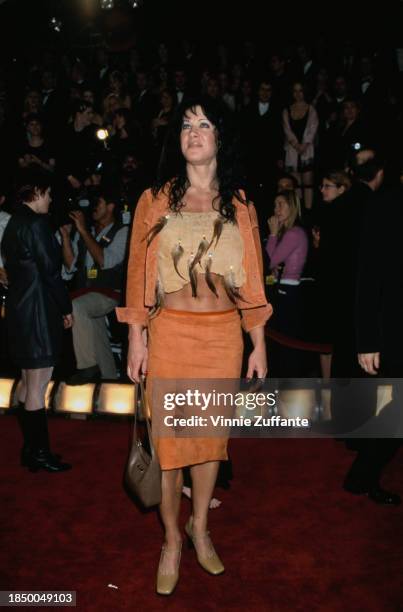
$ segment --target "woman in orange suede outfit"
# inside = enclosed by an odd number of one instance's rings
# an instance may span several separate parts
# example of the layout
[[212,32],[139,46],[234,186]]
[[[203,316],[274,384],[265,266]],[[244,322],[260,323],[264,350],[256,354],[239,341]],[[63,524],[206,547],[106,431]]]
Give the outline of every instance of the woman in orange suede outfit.
[[[262,258],[256,212],[235,183],[231,147],[223,122],[213,102],[200,99],[181,109],[168,137],[157,183],[154,188],[143,193],[136,208],[129,254],[126,307],[117,309],[118,320],[129,324],[128,376],[137,383],[146,372],[148,391],[156,379],[235,379],[240,378],[243,348],[242,328],[250,334],[254,348],[249,357],[247,377],[266,377],[267,368],[264,326],[271,313],[271,306],[267,304],[262,281]],[[191,465],[193,513],[184,529],[194,545],[199,563],[209,573],[217,575],[225,571],[207,532],[208,510],[220,461],[227,458],[227,440],[221,437],[203,438],[160,438],[155,440],[162,471],[162,499],[160,511],[165,530],[165,540],[157,573],[157,593],[167,595],[173,592],[178,580],[182,537],[178,525],[182,486],[182,467]]]

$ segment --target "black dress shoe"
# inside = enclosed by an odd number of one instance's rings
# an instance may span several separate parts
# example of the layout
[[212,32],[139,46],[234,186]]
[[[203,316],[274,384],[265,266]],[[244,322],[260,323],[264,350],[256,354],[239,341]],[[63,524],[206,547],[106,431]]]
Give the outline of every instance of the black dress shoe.
[[50,472],[56,472],[67,471],[73,467],[69,464],[61,461],[56,456],[51,453],[46,449],[42,448],[31,452],[27,460],[27,464],[28,469],[32,472],[36,472],[40,470],[44,470]]
[[88,368],[78,369],[71,377],[66,380],[66,384],[71,386],[75,386],[98,382],[101,378],[101,371],[97,365]]
[[369,499],[373,501],[378,504],[385,505],[392,505],[396,506],[401,504],[401,498],[398,494],[384,490],[379,485],[374,487],[369,490],[367,494]]
[[[21,466],[26,467],[28,467],[30,462],[31,454],[31,448],[27,445],[25,443],[21,450],[20,456],[20,460]],[[53,457],[54,457],[58,460],[62,459],[62,455],[55,453],[54,452]]]

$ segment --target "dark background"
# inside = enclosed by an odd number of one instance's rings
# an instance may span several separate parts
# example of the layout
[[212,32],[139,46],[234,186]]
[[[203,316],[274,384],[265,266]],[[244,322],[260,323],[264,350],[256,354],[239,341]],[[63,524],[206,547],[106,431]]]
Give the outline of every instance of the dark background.
[[[403,44],[403,2],[396,0],[381,2],[327,1],[322,3],[305,1],[293,2],[258,0],[204,0],[198,3],[187,0],[140,0],[141,6],[136,9],[130,8],[129,2],[115,0],[115,4],[127,7],[128,19],[132,20],[134,34],[144,45],[159,40],[172,41],[186,38],[204,41],[207,45],[212,42],[222,41],[236,45],[237,40],[251,39],[260,44],[271,47],[309,38],[314,45],[321,37],[336,42],[347,37],[355,43],[368,48],[376,46],[382,41],[388,46]],[[68,47],[87,45],[95,42],[97,32],[102,32],[107,11],[100,11],[98,0],[3,0],[0,6],[0,43],[4,59],[5,55],[19,56],[33,49],[57,45]],[[52,32],[49,26],[50,17],[56,17],[62,21],[62,33]],[[94,7],[90,20],[84,6],[92,3]]]

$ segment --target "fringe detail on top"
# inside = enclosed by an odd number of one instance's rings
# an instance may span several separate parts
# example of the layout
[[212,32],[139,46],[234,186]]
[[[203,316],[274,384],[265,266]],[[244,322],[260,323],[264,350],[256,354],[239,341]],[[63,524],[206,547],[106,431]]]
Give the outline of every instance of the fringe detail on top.
[[197,297],[197,274],[195,271],[195,257],[194,259],[189,261],[188,269],[190,282],[192,291],[192,297]]
[[154,306],[151,308],[150,313],[150,317],[152,317],[156,315],[159,311],[163,305],[164,301],[164,292],[162,284],[160,280],[158,278],[155,290],[155,296],[156,300]]
[[149,245],[159,232],[164,228],[168,221],[169,217],[169,215],[165,215],[165,216],[160,217],[157,222],[150,230],[146,236],[147,244]]
[[176,246],[172,249],[171,253],[173,261],[175,272],[184,280],[188,280],[179,272],[178,265],[180,259],[183,255],[184,254],[184,250],[179,240]]
[[205,269],[205,277],[206,283],[210,290],[214,293],[217,298],[219,297],[218,294],[217,290],[212,278],[211,273],[212,260],[212,256],[210,253]]
[[223,228],[223,224],[224,222],[222,218],[218,217],[215,221],[214,223],[214,227],[213,236],[206,250],[211,247],[215,239],[215,247],[217,246],[218,242],[219,239],[222,233]]
[[233,271],[231,270],[226,275],[225,273],[223,281],[224,287],[228,297],[236,305],[236,300],[240,300],[244,301],[239,291],[239,288],[235,286]]
[[192,268],[196,267],[198,263],[199,264],[201,265],[201,260],[204,255],[209,247],[209,243],[207,241],[205,236],[204,235],[202,240],[199,244],[197,251],[192,263]]

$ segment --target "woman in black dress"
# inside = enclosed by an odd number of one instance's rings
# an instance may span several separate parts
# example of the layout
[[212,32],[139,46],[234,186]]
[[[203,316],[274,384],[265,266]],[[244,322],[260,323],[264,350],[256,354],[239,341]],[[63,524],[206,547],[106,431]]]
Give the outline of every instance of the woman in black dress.
[[63,471],[72,467],[50,452],[45,404],[45,394],[54,366],[62,350],[63,330],[72,326],[72,308],[70,298],[61,278],[61,252],[49,223],[47,214],[51,200],[49,176],[40,172],[26,176],[25,184],[18,192],[18,203],[3,235],[2,250],[9,286],[6,308],[6,321],[11,357],[22,370],[22,383],[19,395],[19,418],[25,440],[20,461],[32,471],[42,469],[53,472]]

